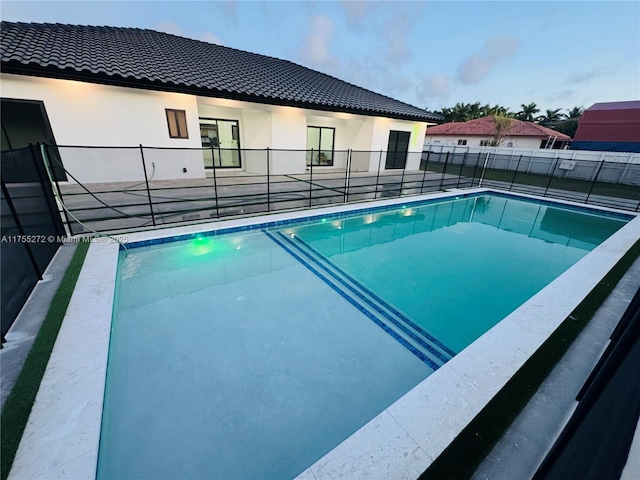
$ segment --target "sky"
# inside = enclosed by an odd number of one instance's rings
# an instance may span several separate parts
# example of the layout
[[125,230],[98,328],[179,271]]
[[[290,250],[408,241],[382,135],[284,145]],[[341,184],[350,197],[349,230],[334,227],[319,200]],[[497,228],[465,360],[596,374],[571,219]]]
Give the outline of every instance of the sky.
[[109,1],[1,1],[0,5],[1,20],[147,28],[288,60],[422,108],[436,110],[460,102],[504,105],[516,113],[525,104],[535,102],[541,110],[561,108],[565,111],[575,106],[588,107],[597,102],[640,100],[640,1],[384,1]]

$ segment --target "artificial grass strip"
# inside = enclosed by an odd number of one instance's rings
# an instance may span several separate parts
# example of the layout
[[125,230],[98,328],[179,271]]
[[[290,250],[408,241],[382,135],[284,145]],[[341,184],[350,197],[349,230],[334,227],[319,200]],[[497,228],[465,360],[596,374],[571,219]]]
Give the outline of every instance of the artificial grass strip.
[[640,240],[628,251],[570,315],[516,373],[484,408],[438,457],[420,477],[420,480],[460,480],[470,478],[487,455],[493,448],[541,385],[623,276],[640,255]]
[[5,480],[8,476],[24,430],[55,342],[90,244],[88,241],[82,241],[78,245],[61,283],[52,300],[45,318],[13,388],[6,400],[0,415],[0,443],[2,447],[0,453],[1,480]]

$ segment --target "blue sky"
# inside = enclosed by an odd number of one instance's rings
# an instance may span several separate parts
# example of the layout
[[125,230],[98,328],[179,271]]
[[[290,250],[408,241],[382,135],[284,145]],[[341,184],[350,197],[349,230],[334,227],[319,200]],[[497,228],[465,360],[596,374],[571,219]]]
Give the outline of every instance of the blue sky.
[[547,1],[392,1],[388,2],[328,1],[289,2],[285,1],[126,1],[3,1],[0,5],[2,20],[150,28],[289,60],[423,108],[435,109],[461,102],[500,104],[517,111],[522,103],[536,102],[541,109],[592,105],[597,102],[633,100],[640,99],[640,1]]

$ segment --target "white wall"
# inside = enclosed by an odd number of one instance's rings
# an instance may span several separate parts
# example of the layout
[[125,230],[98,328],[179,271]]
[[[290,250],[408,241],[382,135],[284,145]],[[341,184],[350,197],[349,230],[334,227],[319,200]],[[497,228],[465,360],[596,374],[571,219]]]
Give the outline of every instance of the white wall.
[[[200,147],[197,107],[195,97],[188,95],[109,86],[73,81],[2,74],[2,98],[43,101],[57,145],[108,146],[122,146],[135,147],[141,144],[159,147]],[[61,155],[65,168],[82,182],[97,182],[126,181],[140,178],[141,158],[139,150],[87,149],[61,149]],[[155,179],[204,178],[204,168],[200,151],[175,151],[177,155],[158,155]],[[185,110],[187,118],[188,139],[173,139],[169,137],[165,108]],[[147,162],[147,168],[151,170],[153,166]]]
[[[148,173],[154,180],[200,178],[205,176],[201,147],[199,117],[234,120],[239,121],[241,149],[257,149],[243,153],[243,170],[256,173],[266,174],[266,152],[256,151],[271,147],[270,174],[293,174],[306,172],[307,126],[323,126],[335,128],[335,155],[333,168],[345,168],[347,155],[339,152],[351,149],[374,153],[354,155],[352,169],[377,171],[381,151],[387,150],[390,129],[411,132],[409,152],[421,152],[427,123],[406,121],[336,112],[328,112],[188,95],[53,79],[2,74],[2,97],[43,101],[58,145],[127,146],[133,148],[126,150],[64,148],[61,156],[66,168],[82,182],[138,181],[142,178],[139,145],[171,148],[170,150],[150,149],[144,152]],[[187,118],[188,139],[173,139],[169,137],[165,109],[185,110]],[[418,169],[418,155],[408,155],[407,169]],[[384,169],[385,157],[380,167]],[[277,150],[297,150],[287,152]]]
[[475,147],[439,144],[434,143],[425,145],[425,151],[430,151],[429,162],[443,162],[447,152],[452,154],[448,160],[451,164],[460,164],[464,161],[469,165],[479,161],[489,169],[514,170],[529,173],[558,176],[580,180],[592,181],[597,175],[598,181],[640,186],[640,154],[624,152],[606,152],[558,149],[532,149],[493,147]]
[[[466,146],[473,147],[479,147],[482,140],[492,140],[492,137],[488,136],[466,136],[462,135],[458,136],[448,135],[429,135],[427,130],[427,134],[424,141],[425,145],[429,143],[439,143],[445,145],[457,145],[459,140],[466,140],[467,142]],[[501,147],[508,148],[540,149],[542,139],[535,137],[514,137],[506,137]],[[512,146],[508,144],[512,142]]]
[[[374,121],[372,138],[370,150],[379,152],[381,150],[386,152],[389,140],[389,132],[393,130],[400,131],[410,132],[409,151],[405,168],[409,170],[419,170],[420,157],[419,153],[423,150],[425,134],[427,128],[427,124],[423,122],[417,122],[398,120],[379,117],[375,117]],[[371,153],[369,171],[377,171],[380,163],[380,170],[385,170],[386,154],[383,153],[381,162],[379,153]]]

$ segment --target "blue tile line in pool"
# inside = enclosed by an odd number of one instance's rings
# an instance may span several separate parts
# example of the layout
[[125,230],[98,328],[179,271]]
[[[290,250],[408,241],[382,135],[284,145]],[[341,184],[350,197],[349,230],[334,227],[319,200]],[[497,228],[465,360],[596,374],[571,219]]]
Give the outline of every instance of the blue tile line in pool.
[[348,278],[350,282],[363,291],[366,291],[369,296],[377,302],[384,305],[386,309],[393,313],[394,315],[415,330],[421,335],[447,354],[449,358],[443,359],[446,362],[452,357],[456,355],[456,353],[438,340],[438,339],[413,322],[410,318],[382,299],[372,291],[368,289],[334,263],[329,260],[314,248],[298,236],[295,236],[295,241],[303,245],[306,250],[315,254],[317,258],[321,258],[343,277]]
[[[436,362],[446,363],[455,353],[421,329],[405,316],[354,279],[321,254],[311,255],[317,251],[304,248],[307,244],[303,242],[302,245],[296,244],[291,239],[281,232],[277,232],[281,239],[318,266],[341,285],[337,286],[344,292],[349,292],[357,297],[360,306],[366,306],[374,310],[376,315],[385,319],[424,349],[435,357]],[[421,333],[423,337],[410,330],[410,328]],[[445,352],[437,351],[436,346]]]
[[[434,203],[488,195],[519,200],[533,203],[564,208],[571,210],[594,214],[595,213],[614,218],[629,220],[633,219],[636,215],[617,212],[599,211],[592,208],[565,204],[546,199],[532,199],[503,192],[492,191],[488,192],[457,193],[449,197],[440,197],[432,199],[410,200],[402,204],[387,205],[327,214],[312,214],[303,218],[296,218],[262,223],[189,234],[182,234],[160,238],[127,243],[127,249],[133,249],[153,245],[193,239],[203,237],[271,228],[277,228],[293,224],[302,225],[316,221],[324,218],[333,220],[358,215],[363,215],[407,207],[426,205]],[[125,249],[120,244],[120,250]]]
[[298,245],[281,233],[273,233],[263,229],[263,233],[271,239],[326,284],[340,295],[384,331],[428,366],[435,371],[450,359],[454,355],[449,355],[450,350],[445,348],[445,352],[439,351],[438,347],[441,343],[431,344],[428,339],[424,339],[406,327],[398,318],[394,318],[392,312],[393,308],[384,303],[377,305],[366,296],[375,297],[369,291],[363,288],[364,292],[359,292],[349,285],[350,277],[340,278],[330,267],[331,263],[326,260],[321,261],[309,255]]

